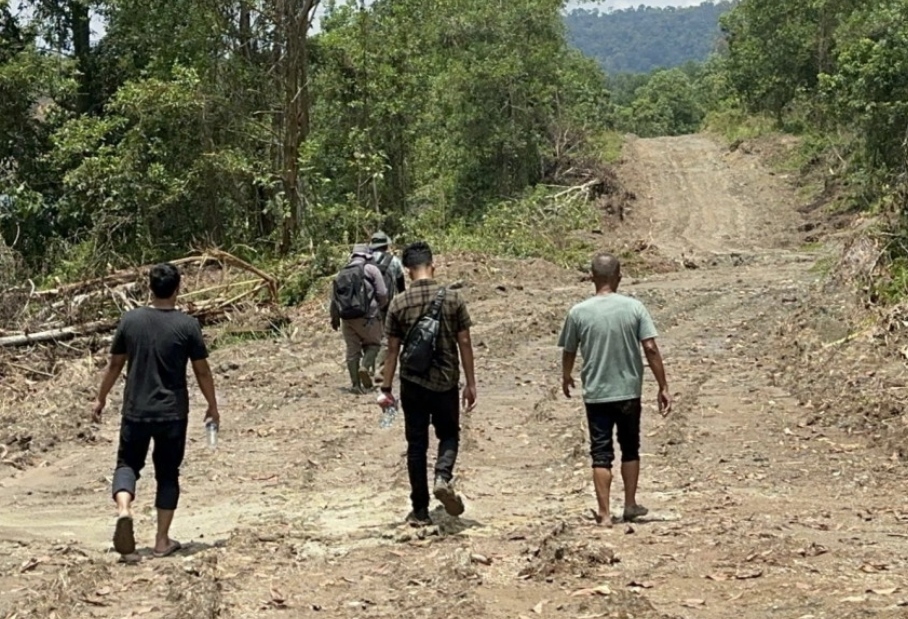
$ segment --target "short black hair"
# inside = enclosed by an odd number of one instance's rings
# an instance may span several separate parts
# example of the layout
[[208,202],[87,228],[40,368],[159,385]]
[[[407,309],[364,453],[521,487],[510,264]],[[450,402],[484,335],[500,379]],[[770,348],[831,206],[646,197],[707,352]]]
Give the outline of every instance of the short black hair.
[[613,282],[621,275],[620,261],[615,255],[605,252],[596,254],[593,258],[591,266],[592,277],[605,281]]
[[151,268],[149,276],[149,282],[152,293],[157,299],[168,299],[174,295],[180,285],[181,277],[179,270],[172,264],[168,263],[156,264]]
[[417,241],[407,246],[403,252],[402,259],[403,264],[406,268],[411,269],[430,266],[433,262],[433,254],[430,246],[424,241]]

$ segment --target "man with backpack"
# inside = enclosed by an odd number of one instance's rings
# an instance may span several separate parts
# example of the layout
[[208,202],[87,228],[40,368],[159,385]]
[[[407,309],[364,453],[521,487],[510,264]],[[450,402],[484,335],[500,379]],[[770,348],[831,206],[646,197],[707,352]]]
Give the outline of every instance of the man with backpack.
[[380,270],[372,261],[372,250],[366,245],[358,245],[353,248],[350,260],[335,278],[331,305],[331,323],[334,330],[341,329],[346,345],[346,361],[353,392],[360,394],[372,388],[375,363],[381,344],[383,329],[381,309],[387,305],[388,291]]
[[468,413],[475,406],[477,391],[470,331],[471,320],[465,303],[456,290],[449,290],[435,282],[432,250],[424,241],[407,246],[403,254],[403,264],[409,272],[412,282],[409,290],[395,297],[389,309],[385,328],[388,339],[388,355],[386,360],[379,404],[385,408],[396,404],[392,387],[398,361],[401,367],[401,401],[404,417],[412,510],[405,520],[414,527],[431,524],[428,508],[430,501],[427,473],[427,456],[430,426],[434,426],[439,443],[435,468],[434,495],[443,505],[448,514],[458,516],[464,512],[464,503],[452,487],[453,471],[459,448],[460,417],[459,384],[461,362],[467,380],[461,399]]
[[399,258],[390,252],[391,239],[385,232],[379,231],[372,235],[370,246],[373,253],[373,262],[379,267],[389,291],[389,301],[397,293],[403,293],[406,289],[404,268]]
[[[378,231],[371,236],[370,247],[373,252],[373,261],[381,272],[389,293],[389,304],[382,312],[382,324],[386,319],[386,312],[395,294],[405,292],[406,284],[403,266],[399,258],[390,252],[391,239],[384,231]],[[386,341],[383,337],[382,344],[377,359],[377,366],[379,370],[376,379],[381,381],[381,376],[387,354],[387,346]]]

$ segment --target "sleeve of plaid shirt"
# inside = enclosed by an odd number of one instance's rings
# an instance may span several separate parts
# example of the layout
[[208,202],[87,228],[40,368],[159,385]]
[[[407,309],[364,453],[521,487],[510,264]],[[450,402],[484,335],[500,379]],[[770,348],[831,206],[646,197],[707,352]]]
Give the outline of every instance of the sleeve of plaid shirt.
[[454,317],[454,333],[458,334],[471,328],[472,324],[471,319],[465,302],[459,294],[457,297],[457,306]]
[[385,336],[388,338],[394,338],[403,339],[405,335],[400,320],[400,309],[402,304],[403,296],[395,296],[392,300],[387,313],[385,325]]

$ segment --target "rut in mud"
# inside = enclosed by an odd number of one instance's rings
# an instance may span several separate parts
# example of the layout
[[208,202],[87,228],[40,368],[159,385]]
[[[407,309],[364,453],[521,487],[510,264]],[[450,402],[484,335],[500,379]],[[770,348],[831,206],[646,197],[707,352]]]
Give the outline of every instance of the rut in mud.
[[[200,422],[194,427],[184,477],[185,496],[173,531],[189,548],[181,557],[122,567],[107,551],[112,521],[107,495],[117,436],[116,420],[108,418],[95,444],[61,444],[46,454],[45,465],[0,477],[0,617],[243,617],[267,616],[347,618],[392,617],[626,617],[783,618],[904,617],[908,598],[908,512],[901,469],[861,439],[814,425],[811,404],[788,393],[775,373],[777,327],[816,282],[815,255],[801,251],[794,197],[754,158],[728,153],[704,136],[632,141],[622,178],[638,199],[619,236],[642,239],[684,269],[641,279],[626,274],[624,290],[648,303],[658,327],[678,411],[666,421],[655,415],[655,385],[647,384],[640,499],[654,511],[649,521],[604,532],[590,527],[584,515],[593,504],[583,417],[578,404],[559,397],[559,352],[554,343],[566,309],[591,292],[581,275],[541,262],[446,256],[438,272],[445,281],[461,280],[474,319],[480,406],[466,418],[457,481],[469,504],[463,520],[448,520],[437,510],[438,526],[420,535],[399,525],[408,508],[402,424],[380,431],[373,399],[344,395],[339,337],[329,330],[323,307],[303,308],[295,337],[219,350],[212,360],[227,404],[220,448],[206,452]],[[151,543],[150,482],[140,485],[139,543]],[[603,248],[618,240],[606,233]]]

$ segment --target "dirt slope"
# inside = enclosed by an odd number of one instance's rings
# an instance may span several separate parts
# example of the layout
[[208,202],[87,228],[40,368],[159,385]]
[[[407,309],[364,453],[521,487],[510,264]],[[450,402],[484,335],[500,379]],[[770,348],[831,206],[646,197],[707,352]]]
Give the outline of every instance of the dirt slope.
[[[440,278],[463,281],[475,322],[481,405],[465,422],[458,483],[468,499],[468,512],[457,522],[438,515],[439,526],[421,537],[398,524],[408,509],[402,424],[382,432],[372,400],[342,394],[341,339],[326,328],[322,307],[304,308],[295,337],[217,351],[214,361],[227,402],[221,448],[206,452],[198,422],[185,469],[185,498],[174,528],[176,537],[192,544],[183,556],[123,567],[107,552],[111,521],[107,493],[117,431],[115,418],[108,418],[95,444],[61,445],[46,455],[45,465],[0,477],[0,617],[310,617],[347,618],[488,617],[783,618],[904,617],[908,611],[908,510],[901,470],[861,439],[811,426],[812,409],[785,391],[772,372],[777,351],[770,332],[814,283],[813,256],[799,250],[796,212],[787,190],[752,158],[728,154],[704,136],[633,141],[623,175],[639,199],[620,236],[646,238],[671,260],[699,267],[624,283],[627,291],[648,303],[660,328],[673,388],[679,394],[678,413],[665,422],[654,415],[654,385],[648,384],[641,497],[655,512],[651,521],[602,533],[583,517],[593,503],[580,405],[560,398],[556,335],[567,307],[591,293],[579,275],[547,264],[450,256],[441,261]],[[141,485],[140,543],[151,542],[150,482]]]

